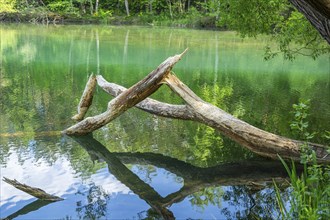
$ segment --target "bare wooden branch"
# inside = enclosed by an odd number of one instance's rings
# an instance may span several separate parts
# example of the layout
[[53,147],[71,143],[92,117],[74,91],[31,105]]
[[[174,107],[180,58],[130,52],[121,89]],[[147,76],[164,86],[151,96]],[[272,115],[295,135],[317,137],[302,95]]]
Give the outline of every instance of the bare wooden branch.
[[96,85],[96,78],[94,74],[91,74],[86,85],[83,93],[78,106],[78,113],[71,118],[74,120],[79,121],[83,119],[87,111],[92,103],[94,92]]
[[[149,113],[164,117],[185,120],[194,120],[195,118],[194,111],[187,105],[178,105],[170,104],[158,101],[150,98],[146,98],[146,99],[142,101],[134,106]],[[106,81],[101,75],[96,76],[96,77],[98,85],[106,92],[111,95],[115,97],[117,96],[127,89],[127,88],[124,87],[120,85]]]
[[[233,116],[219,108],[211,104],[204,101],[174,75],[170,72],[174,64],[179,61],[183,53],[169,58],[162,63],[159,67],[142,80],[130,88],[126,89],[113,83],[109,83],[101,76],[96,76],[97,84],[107,92],[116,97],[108,103],[108,110],[102,114],[87,118],[64,131],[67,135],[83,135],[93,131],[101,127],[109,122],[131,107],[135,105],[139,108],[151,113],[161,116],[189,120],[197,121],[214,128],[229,138],[259,155],[276,159],[280,156],[285,159],[292,159],[299,162],[301,155],[301,147],[306,145],[315,151],[318,163],[330,163],[330,157],[325,146],[287,138],[259,129]],[[173,105],[146,98],[158,89],[164,82],[185,101],[187,105]]]
[[298,161],[300,160],[301,150],[301,145],[308,144],[316,153],[316,155],[319,162],[330,162],[330,155],[326,152],[326,147],[318,144],[304,142],[283,137],[257,128],[241,120],[236,118],[228,113],[213,105],[202,100],[173,74],[168,74],[165,79],[165,80],[169,87],[181,97],[187,104],[193,108],[196,114],[196,120],[218,130],[225,135],[241,145],[259,155],[276,159],[280,156],[286,159],[292,159]]
[[146,98],[153,93],[159,88],[164,77],[169,74],[174,65],[178,62],[187,50],[185,50],[182,54],[176,55],[167,59],[154,70],[143,79],[119,95],[108,103],[108,107],[107,111],[93,117],[89,117],[65,130],[64,133],[68,135],[84,135],[89,133],[105,125],[117,117],[122,113],[131,107],[135,105]]
[[16,179],[12,180],[5,177],[3,177],[3,181],[26,193],[27,193],[32,196],[45,201],[60,201],[64,199],[47,193],[43,190],[39,188],[32,187],[25,184],[23,184],[17,181]]
[[[168,74],[163,81],[184,100],[188,105],[171,105],[148,98],[136,105],[139,108],[150,113],[165,117],[174,118],[197,121],[212,127],[219,131],[250,150],[259,155],[269,157],[274,159],[278,159],[278,155],[286,159],[293,159],[296,161],[300,161],[300,147],[303,145],[308,144],[316,153],[319,162],[324,163],[329,163],[330,161],[329,155],[326,151],[325,146],[313,143],[308,143],[301,141],[290,139],[264,131],[236,118],[217,107],[210,104],[202,100],[173,74]],[[98,85],[105,91],[111,95],[116,96],[125,90],[125,88],[114,83],[109,83],[101,76],[97,76]]]

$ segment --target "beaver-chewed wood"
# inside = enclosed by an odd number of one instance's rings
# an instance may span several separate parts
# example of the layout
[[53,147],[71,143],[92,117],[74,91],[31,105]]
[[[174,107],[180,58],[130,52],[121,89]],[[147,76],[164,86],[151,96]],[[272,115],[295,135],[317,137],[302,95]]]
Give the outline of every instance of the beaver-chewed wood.
[[96,78],[94,74],[91,74],[86,85],[83,93],[78,106],[78,110],[77,108],[78,113],[71,118],[74,120],[79,121],[83,119],[87,111],[92,103],[94,92],[96,85]]
[[138,103],[146,98],[156,91],[162,84],[161,83],[164,77],[169,74],[174,65],[178,62],[186,51],[186,49],[182,54],[176,55],[167,59],[162,63],[153,71],[149,74],[143,79],[119,95],[108,103],[107,111],[95,116],[87,118],[65,130],[64,133],[68,135],[85,135],[105,125],[117,117],[125,111],[130,108],[134,106]]
[[[209,103],[204,101],[199,97],[187,86],[176,77],[171,71],[174,64],[181,58],[182,54],[169,58],[165,61],[155,70],[144,79],[128,89],[116,84],[107,82],[102,76],[96,76],[97,84],[107,92],[116,98],[109,102],[107,111],[101,114],[85,120],[71,127],[63,132],[69,135],[86,134],[93,131],[109,122],[129,108],[135,106],[150,113],[166,117],[180,119],[197,121],[213,128],[219,131],[224,135],[255,153],[262,156],[277,159],[281,157],[285,159],[292,159],[299,162],[301,155],[301,150],[302,146],[306,145],[315,151],[318,163],[330,163],[330,156],[325,146],[318,144],[295,140],[284,137],[262,130],[239,119],[233,116],[219,108]],[[186,105],[174,105],[157,101],[147,97],[157,90],[161,85],[161,83],[167,85],[185,101]]]

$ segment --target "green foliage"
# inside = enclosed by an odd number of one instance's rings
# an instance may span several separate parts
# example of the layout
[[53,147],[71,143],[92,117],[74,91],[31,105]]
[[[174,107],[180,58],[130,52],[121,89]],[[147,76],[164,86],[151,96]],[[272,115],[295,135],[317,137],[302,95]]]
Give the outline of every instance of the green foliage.
[[265,0],[253,0],[249,1],[241,0],[228,0],[222,1],[221,8],[221,16],[218,25],[222,26],[226,26],[230,28],[239,32],[242,37],[249,36],[255,37],[259,34],[272,34],[274,30],[274,27],[284,19],[282,14],[286,9],[289,3],[285,0],[275,0],[271,1]]
[[14,7],[15,7],[16,1],[14,0],[0,0],[0,13],[5,12],[14,12],[16,11]]
[[70,2],[66,1],[55,1],[57,2],[53,2],[47,5],[47,7],[48,7],[50,11],[55,12],[66,12],[70,11],[70,10],[72,6],[72,4]]
[[266,48],[265,55],[265,59],[267,60],[274,57],[281,53],[283,53],[285,59],[292,60],[298,55],[309,56],[315,59],[319,56],[326,53],[330,53],[330,48],[324,41],[324,40],[317,31],[305,18],[302,14],[296,11],[290,13],[288,18],[281,21],[276,24],[276,32],[272,34],[274,38],[277,43],[277,47],[271,47],[269,44]]
[[[292,192],[289,201],[290,205],[290,209],[287,209],[286,204],[281,194],[279,189],[275,183],[276,195],[278,205],[283,219],[326,219],[330,218],[330,165],[322,166],[317,164],[315,152],[309,148],[307,142],[301,147],[301,162],[304,167],[302,174],[299,177],[294,162],[292,162],[291,169],[288,165],[281,157],[280,159],[288,174],[290,179]],[[316,132],[312,133],[307,132],[308,124],[307,118],[309,106],[309,99],[293,105],[294,111],[294,120],[291,124],[291,129],[296,132],[299,132],[306,141],[312,138]],[[325,136],[328,137],[329,132],[326,132]]]
[[228,0],[221,4],[221,16],[218,25],[228,27],[233,30],[237,30],[239,34],[243,37],[247,36],[252,37],[256,37],[261,34],[271,35],[274,40],[265,49],[265,59],[267,60],[282,53],[285,59],[293,60],[298,55],[310,56],[314,59],[323,54],[330,52],[330,47],[326,44],[324,40],[316,30],[304,16],[293,8],[287,0],[272,0],[274,1],[260,0],[247,1],[241,0]]
[[308,140],[312,138],[313,138],[315,133],[308,133],[307,130],[309,124],[308,123],[307,118],[309,114],[308,113],[310,100],[302,100],[297,104],[293,104],[293,106],[292,106],[294,110],[293,112],[294,114],[294,119],[291,123],[290,126],[292,130],[293,131],[298,134],[303,134],[303,137],[307,139]]
[[100,9],[97,14],[98,17],[105,18],[112,17],[113,11],[111,10],[106,10]]
[[98,18],[103,20],[113,16],[116,17],[111,21],[117,24],[128,24],[161,25],[182,27],[207,28],[218,28],[237,31],[243,37],[256,37],[260,35],[267,35],[271,36],[269,44],[265,48],[265,60],[270,59],[282,53],[285,59],[292,60],[298,55],[309,56],[314,59],[323,54],[330,53],[330,47],[306,18],[291,5],[288,0],[253,0],[249,1],[241,0],[226,0],[222,1],[218,0],[207,1],[201,0],[196,1],[178,0],[158,0],[128,1],[128,7],[130,12],[130,16],[126,16],[125,0],[115,1],[111,0],[106,2],[100,1],[97,9],[96,6],[96,0],[47,0],[43,1],[31,0],[0,0],[0,11],[11,12],[17,9],[23,12],[27,9],[41,7],[47,7],[50,11],[62,14],[66,13],[78,15],[83,19],[90,20],[90,15],[94,16],[96,22],[98,22]]
[[330,217],[330,166],[323,167],[319,165],[315,164],[311,165],[304,164],[304,170],[300,177],[296,170],[294,163],[292,161],[292,167],[290,168],[286,162],[280,158],[288,174],[290,179],[292,192],[289,201],[289,207],[286,206],[286,203],[282,197],[279,189],[275,183],[275,185],[277,202],[283,219],[329,219]]
[[[308,128],[309,124],[307,120],[309,107],[310,100],[302,100],[297,104],[293,104],[294,114],[294,119],[291,123],[290,126],[292,131],[297,134],[298,137],[302,139],[307,141],[311,139],[315,136],[316,132],[308,132],[307,128]],[[301,146],[301,153],[302,151],[301,162],[304,163],[308,163],[313,162],[313,161],[315,157],[315,152],[309,147],[307,143],[305,143],[305,144]]]

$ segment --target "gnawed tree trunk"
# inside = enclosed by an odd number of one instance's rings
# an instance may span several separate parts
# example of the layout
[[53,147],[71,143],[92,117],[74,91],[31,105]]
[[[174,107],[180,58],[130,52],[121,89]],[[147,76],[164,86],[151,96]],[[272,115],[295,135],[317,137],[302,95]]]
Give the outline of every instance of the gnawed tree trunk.
[[[169,58],[159,65],[157,69],[153,71],[142,80],[134,85],[130,88],[126,90],[114,99],[109,102],[107,111],[101,114],[97,115],[93,117],[89,117],[65,130],[64,133],[68,135],[82,135],[87,134],[105,125],[117,117],[121,114],[128,109],[132,107],[149,96],[153,93],[160,87],[165,75],[171,74],[170,72],[175,63],[177,63],[185,52],[181,54]],[[86,106],[90,106],[90,103],[85,105]],[[93,92],[93,90],[89,90],[87,91]],[[89,98],[90,102],[93,100]]]
[[94,93],[94,90],[96,86],[96,77],[92,74],[91,74],[86,85],[78,106],[78,113],[71,118],[78,121],[83,119],[90,105],[91,105]]
[[[175,76],[171,71],[174,64],[179,61],[184,53],[171,57],[164,61],[159,67],[138,83],[126,90],[122,87],[108,82],[100,76],[97,76],[97,84],[116,98],[109,102],[107,111],[99,115],[88,118],[65,130],[64,133],[70,135],[82,135],[90,133],[106,124],[118,116],[127,109],[137,104],[137,107],[157,115],[174,118],[197,121],[209,126],[219,131],[236,142],[257,154],[266,157],[276,159],[280,156],[285,159],[292,159],[296,161],[300,160],[302,146],[307,145],[315,151],[318,163],[330,163],[330,156],[327,152],[325,146],[286,138],[257,128],[229,114],[217,107],[204,101],[200,98]],[[161,85],[161,83],[166,84],[186,102],[186,105],[172,105],[153,100],[147,97],[157,90]]]

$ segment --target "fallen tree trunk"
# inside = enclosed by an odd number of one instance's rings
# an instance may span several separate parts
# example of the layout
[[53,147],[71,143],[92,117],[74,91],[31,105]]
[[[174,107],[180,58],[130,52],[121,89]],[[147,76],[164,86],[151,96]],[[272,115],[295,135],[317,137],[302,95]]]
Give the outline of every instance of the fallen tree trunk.
[[[319,162],[324,163],[329,163],[330,161],[329,155],[326,151],[326,147],[318,144],[295,140],[290,139],[283,137],[264,131],[246,123],[221,110],[221,109],[208,103],[203,101],[173,75],[169,75],[174,79],[166,79],[170,81],[169,86],[178,85],[185,88],[181,92],[179,88],[173,89],[180,92],[182,97],[189,105],[173,105],[148,98],[140,102],[136,107],[147,112],[164,117],[197,121],[203,123],[216,129],[223,133],[243,146],[248,148],[255,153],[263,156],[270,157],[274,159],[278,159],[278,155],[286,159],[293,159],[299,162],[300,156],[300,147],[303,145],[308,144],[316,153]],[[116,84],[107,82],[102,76],[96,76],[98,84],[104,91],[115,97],[127,89],[126,88]],[[185,95],[189,93],[191,95]],[[189,103],[194,106],[190,106]],[[200,112],[198,114],[198,108]]]
[[[85,135],[105,125],[117,117],[125,111],[130,108],[134,106],[138,103],[146,98],[156,91],[162,84],[161,84],[165,76],[170,73],[172,68],[181,58],[186,51],[183,52],[183,53],[169,58],[159,65],[157,69],[148,74],[145,78],[126,90],[108,103],[108,108],[105,112],[95,116],[89,117],[65,130],[64,133],[68,135]],[[84,89],[88,93],[92,93],[95,91],[92,89]],[[92,96],[84,92],[83,96]],[[86,105],[86,111],[90,107]],[[86,88],[89,86],[87,84]]]
[[[202,100],[173,74],[170,71],[175,63],[181,58],[182,54],[169,58],[165,61],[155,70],[137,84],[126,90],[122,87],[108,82],[101,76],[97,76],[96,79],[99,86],[112,95],[117,97],[108,103],[108,111],[115,111],[117,116],[130,107],[132,107],[137,103],[137,107],[154,114],[166,117],[197,121],[207,125],[216,129],[228,137],[257,154],[266,157],[276,159],[280,156],[285,159],[292,159],[296,161],[300,160],[302,146],[306,145],[315,151],[318,163],[330,163],[330,156],[327,152],[325,146],[287,138],[259,129],[243,121],[238,119],[215,106]],[[104,125],[114,119],[109,113],[103,113],[92,118],[88,118],[64,131],[65,134],[72,135],[86,134]],[[186,102],[186,105],[172,105],[156,101],[149,98],[144,100],[146,98],[154,92],[160,87],[160,83],[166,84]],[[155,78],[157,83],[147,83],[149,78]],[[129,100],[133,97],[139,97],[133,102]],[[122,100],[117,106],[111,103],[118,103],[118,99]],[[130,95],[133,90],[134,95]]]

